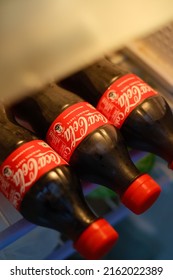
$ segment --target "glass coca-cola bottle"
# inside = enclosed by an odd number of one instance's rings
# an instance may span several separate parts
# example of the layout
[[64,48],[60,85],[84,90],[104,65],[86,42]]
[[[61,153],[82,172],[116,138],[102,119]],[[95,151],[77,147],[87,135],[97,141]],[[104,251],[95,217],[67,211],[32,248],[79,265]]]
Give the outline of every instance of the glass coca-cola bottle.
[[129,155],[127,148],[121,135],[118,129],[113,125],[98,111],[92,106],[76,95],[59,87],[55,84],[50,84],[40,92],[31,95],[18,102],[10,108],[19,123],[29,127],[40,137],[46,140],[50,146],[60,154],[72,167],[81,179],[108,187],[116,192],[120,197],[123,204],[136,214],[144,213],[155,201],[158,197],[161,190],[158,184],[147,174],[142,174],[133,163]]
[[103,59],[98,62],[67,78],[59,83],[65,88],[73,91],[96,107],[104,115],[118,128],[119,128],[126,141],[127,145],[137,149],[154,153],[168,162],[168,166],[173,169],[173,116],[171,108],[163,96],[152,88],[145,82],[135,74],[129,73],[120,67],[105,59]]
[[35,224],[54,229],[60,232],[68,238],[72,240],[74,248],[86,259],[97,259],[101,258],[110,250],[117,240],[118,234],[110,224],[103,218],[97,216],[89,207],[85,200],[80,182],[78,178],[72,170],[68,163],[63,159],[45,142],[39,139],[29,131],[11,122],[6,116],[4,108],[0,104],[0,128],[1,132],[0,137],[0,190],[13,205],[26,219]]

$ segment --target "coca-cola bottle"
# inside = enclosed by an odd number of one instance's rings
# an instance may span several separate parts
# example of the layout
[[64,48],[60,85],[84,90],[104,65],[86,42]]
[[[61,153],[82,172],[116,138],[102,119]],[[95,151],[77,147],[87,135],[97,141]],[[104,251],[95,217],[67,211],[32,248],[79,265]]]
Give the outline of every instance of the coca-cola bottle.
[[110,224],[103,218],[97,216],[89,207],[85,200],[80,182],[78,178],[72,170],[68,163],[63,159],[45,142],[39,139],[29,131],[11,122],[6,116],[4,108],[0,105],[0,128],[1,132],[0,137],[0,190],[13,205],[26,219],[35,224],[54,229],[60,232],[68,238],[72,240],[74,248],[86,259],[97,259],[101,258],[110,250],[117,240],[118,234]]
[[147,151],[157,155],[167,161],[169,167],[173,169],[173,116],[171,108],[163,96],[152,88],[145,82],[135,74],[129,73],[106,59],[103,59],[98,62],[67,78],[60,82],[60,83],[64,88],[72,90],[92,104],[114,124],[118,128],[119,128],[126,141],[127,145],[137,149]]
[[161,190],[158,184],[147,174],[142,174],[133,163],[130,157],[119,130],[113,125],[98,111],[92,106],[76,95],[59,87],[55,84],[50,84],[40,92],[31,95],[18,102],[11,107],[11,110],[20,124],[27,125],[40,137],[48,142],[50,146],[60,154],[72,167],[81,179],[108,187],[115,191],[120,196],[122,203],[132,211],[137,214],[143,213],[153,204],[158,197]]

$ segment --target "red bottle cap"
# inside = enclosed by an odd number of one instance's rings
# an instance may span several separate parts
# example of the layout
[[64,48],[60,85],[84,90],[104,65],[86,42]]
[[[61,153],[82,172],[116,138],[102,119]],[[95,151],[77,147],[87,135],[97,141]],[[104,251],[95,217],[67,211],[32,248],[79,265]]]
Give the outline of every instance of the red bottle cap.
[[151,207],[152,205],[160,195],[161,189],[159,185],[147,174],[144,174],[137,178],[128,188],[122,196],[121,199],[122,203],[133,212],[136,214],[141,214]]
[[173,160],[172,162],[168,164],[168,167],[173,170]]
[[101,259],[105,254],[109,252],[109,251],[113,246],[116,242],[118,238],[118,234],[115,230],[105,219],[101,218],[91,224],[80,236],[78,240],[74,243],[74,247],[85,259],[90,260],[94,260]]

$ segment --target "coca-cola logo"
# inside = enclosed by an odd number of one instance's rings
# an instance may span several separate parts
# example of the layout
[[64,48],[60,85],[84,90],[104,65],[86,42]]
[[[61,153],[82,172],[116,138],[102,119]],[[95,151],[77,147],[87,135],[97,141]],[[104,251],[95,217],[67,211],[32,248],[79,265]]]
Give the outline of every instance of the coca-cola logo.
[[114,105],[116,109],[117,106],[117,110],[116,117],[114,120],[114,124],[117,126],[119,126],[121,122],[125,119],[127,114],[133,110],[141,101],[144,95],[149,92],[153,91],[153,90],[150,86],[145,83],[141,83],[143,82],[130,86],[128,85],[127,89],[124,89],[123,92],[117,92],[116,90],[110,89],[111,90],[107,92],[107,97]]
[[108,121],[106,117],[101,114],[102,113],[95,111],[97,112],[90,113],[90,112],[83,115],[77,118],[74,118],[69,122],[68,127],[63,127],[59,124],[61,123],[55,123],[54,127],[54,131],[57,132],[57,137],[61,135],[61,138],[65,140],[69,145],[66,148],[64,152],[66,155],[71,153],[71,150],[77,146],[78,142],[79,142],[87,135],[89,127],[93,125],[98,122],[102,121],[103,123],[107,123]]
[[143,81],[137,76],[131,73],[123,76],[120,78],[114,81],[101,97],[97,105],[97,109],[105,115],[116,127],[120,128],[123,124],[125,120],[132,111],[141,103],[147,98],[151,97],[158,94],[158,93],[147,84]]
[[132,108],[135,107],[140,101],[143,95],[151,91],[152,90],[150,86],[144,83],[139,83],[141,84],[129,86],[126,91],[125,91],[122,93],[117,93],[114,89],[114,92],[111,88],[110,92],[109,90],[107,96],[109,100],[110,100],[116,104],[121,108],[124,108],[123,112],[125,114],[129,112],[131,107]]
[[48,152],[43,152],[36,155],[27,159],[22,163],[20,165],[16,170],[9,166],[4,166],[2,171],[4,176],[7,180],[12,182],[16,187],[20,185],[20,193],[24,193],[26,188],[30,186],[34,183],[38,176],[38,171],[53,162],[57,165],[59,165],[61,160],[59,156],[54,152],[46,151]]
[[68,162],[74,151],[81,142],[91,133],[96,129],[100,127],[109,122],[106,117],[93,106],[86,102],[81,102],[74,104],[69,107],[62,112],[54,121],[50,127],[47,133],[46,138],[48,144],[56,151]]
[[13,152],[13,153],[9,155],[0,167],[0,189],[5,196],[11,201],[14,206],[18,209],[21,202],[25,193],[40,177],[56,167],[66,163],[48,144],[43,141],[39,140],[34,140],[24,144]]

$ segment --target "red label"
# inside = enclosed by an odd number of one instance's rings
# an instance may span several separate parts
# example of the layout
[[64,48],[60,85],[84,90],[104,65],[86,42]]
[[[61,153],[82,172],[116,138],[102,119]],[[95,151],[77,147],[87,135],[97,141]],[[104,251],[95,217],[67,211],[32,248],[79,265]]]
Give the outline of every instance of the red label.
[[11,154],[6,159],[0,167],[0,190],[17,209],[20,209],[20,204],[25,194],[38,179],[43,175],[55,167],[60,165],[67,164],[48,144],[41,140],[34,140],[24,144],[18,148]]
[[55,120],[52,124],[47,133],[46,139],[50,146],[56,151],[68,162],[69,162],[71,156],[76,148],[82,141],[85,137],[99,127],[109,123],[106,117],[96,110],[93,106],[86,102],[80,102],[76,104],[69,107],[60,114]]
[[96,108],[107,117],[116,127],[120,128],[130,113],[134,110],[136,106],[141,103],[147,98],[154,95],[159,94],[147,84],[140,78],[133,74],[127,74],[114,82],[106,91],[102,96]]

